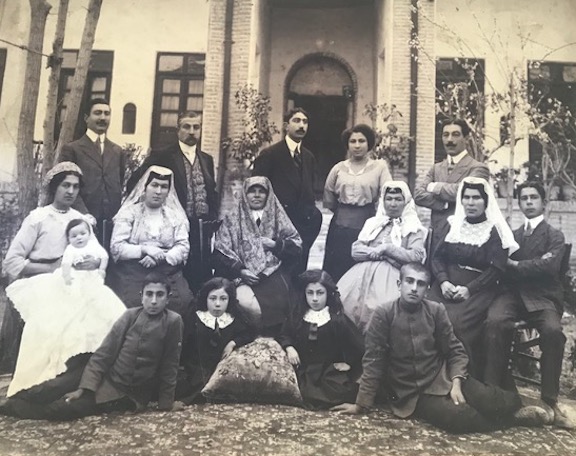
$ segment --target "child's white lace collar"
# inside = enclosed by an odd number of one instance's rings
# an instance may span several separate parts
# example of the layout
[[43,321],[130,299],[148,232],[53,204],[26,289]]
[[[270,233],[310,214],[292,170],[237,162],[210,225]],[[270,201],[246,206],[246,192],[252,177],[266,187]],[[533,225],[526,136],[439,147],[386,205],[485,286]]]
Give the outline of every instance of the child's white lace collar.
[[207,311],[198,310],[196,313],[200,321],[207,327],[214,330],[215,326],[216,320],[218,321],[218,325],[220,329],[226,328],[228,326],[234,321],[234,317],[227,312],[223,313],[220,317],[215,317]]
[[318,327],[322,326],[329,322],[331,318],[328,306],[319,311],[315,311],[310,309],[306,312],[303,318],[306,322],[310,323],[314,323],[318,325]]

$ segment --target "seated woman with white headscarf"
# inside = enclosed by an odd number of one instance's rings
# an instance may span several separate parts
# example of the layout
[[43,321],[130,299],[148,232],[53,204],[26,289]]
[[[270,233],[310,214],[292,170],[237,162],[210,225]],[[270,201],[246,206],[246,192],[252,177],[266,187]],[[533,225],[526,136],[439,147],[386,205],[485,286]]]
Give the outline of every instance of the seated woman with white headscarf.
[[150,166],[127,198],[114,218],[114,225],[111,241],[111,254],[115,263],[110,269],[108,280],[109,285],[129,308],[141,305],[140,293],[144,279],[150,272],[155,271],[167,276],[171,286],[171,291],[169,308],[183,315],[187,314],[193,296],[183,275],[182,270],[189,254],[189,223],[183,208],[180,204],[175,191],[173,173],[170,169],[159,166]]
[[429,293],[429,299],[444,303],[454,329],[454,333],[463,343],[470,359],[469,369],[471,374],[481,379],[483,358],[482,333],[488,310],[498,290],[497,281],[505,269],[508,256],[519,248],[508,225],[503,217],[493,193],[492,187],[485,179],[474,177],[466,177],[460,184],[457,195],[455,214],[448,219],[449,229],[435,250],[432,259],[432,269],[435,279]]
[[250,324],[266,335],[274,335],[278,333],[291,308],[292,294],[290,270],[301,254],[302,244],[301,238],[274,193],[270,182],[266,177],[256,176],[245,179],[243,185],[243,190],[236,207],[225,216],[222,224],[216,235],[214,254],[216,274],[233,280],[238,284],[237,295],[240,309]]
[[404,181],[388,181],[382,187],[376,215],[366,221],[358,237],[352,246],[352,257],[357,263],[345,273],[338,283],[345,314],[364,332],[370,318],[376,307],[399,297],[398,283],[400,268],[405,264],[412,262],[423,262],[426,256],[425,247],[426,230],[418,218],[410,190]]

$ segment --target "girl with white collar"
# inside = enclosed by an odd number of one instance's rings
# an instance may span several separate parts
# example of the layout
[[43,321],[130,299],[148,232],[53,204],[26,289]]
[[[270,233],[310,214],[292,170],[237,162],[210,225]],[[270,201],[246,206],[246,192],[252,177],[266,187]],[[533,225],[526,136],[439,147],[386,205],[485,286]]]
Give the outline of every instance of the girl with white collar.
[[196,312],[192,314],[190,320],[185,326],[185,330],[181,360],[185,373],[178,381],[176,397],[186,404],[206,402],[200,393],[214,372],[220,360],[225,358],[235,349],[253,341],[254,335],[238,313],[236,290],[234,283],[224,278],[216,277],[206,282],[199,292]]
[[336,285],[329,274],[321,270],[309,270],[299,276],[301,288],[298,303],[293,314],[284,324],[278,341],[286,351],[289,361],[296,369],[300,388],[305,405],[314,409],[324,409],[337,404],[345,398],[355,398],[358,388],[357,380],[361,372],[361,363],[364,350],[363,338],[359,330],[343,312],[342,305]]

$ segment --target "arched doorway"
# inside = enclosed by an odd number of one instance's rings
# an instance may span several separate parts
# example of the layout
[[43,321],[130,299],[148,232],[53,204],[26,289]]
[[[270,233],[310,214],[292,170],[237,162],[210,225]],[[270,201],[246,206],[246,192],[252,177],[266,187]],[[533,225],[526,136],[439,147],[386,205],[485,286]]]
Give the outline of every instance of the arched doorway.
[[306,56],[296,62],[288,73],[285,85],[285,108],[302,107],[309,113],[309,129],[304,141],[305,146],[313,152],[317,160],[316,193],[317,197],[321,197],[325,180],[332,166],[345,158],[346,151],[340,140],[340,136],[343,130],[352,125],[355,113],[356,78],[348,64],[338,57],[325,53],[319,53]]

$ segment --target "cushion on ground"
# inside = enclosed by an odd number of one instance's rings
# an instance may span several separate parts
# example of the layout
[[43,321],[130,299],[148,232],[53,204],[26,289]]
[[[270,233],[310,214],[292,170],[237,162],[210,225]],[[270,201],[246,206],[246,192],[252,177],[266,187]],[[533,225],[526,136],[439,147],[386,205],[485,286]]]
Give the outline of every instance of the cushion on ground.
[[281,346],[272,338],[258,338],[253,342],[235,350],[226,358],[219,363],[214,373],[202,392],[209,402],[244,402],[278,404],[295,405],[301,405],[302,399],[294,370]]

